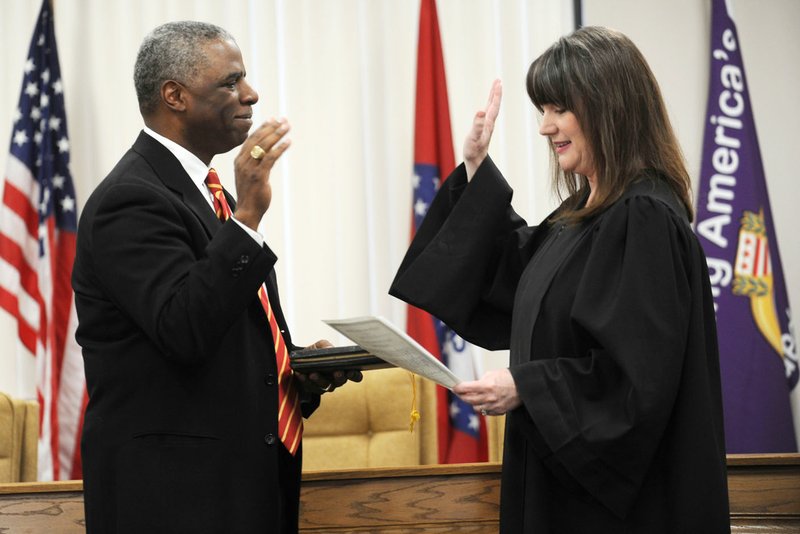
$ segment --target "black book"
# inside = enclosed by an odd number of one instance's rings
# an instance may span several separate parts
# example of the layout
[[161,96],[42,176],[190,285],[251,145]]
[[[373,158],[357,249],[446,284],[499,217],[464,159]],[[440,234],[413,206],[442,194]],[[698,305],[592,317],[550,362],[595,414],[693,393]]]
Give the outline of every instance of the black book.
[[395,367],[395,366],[372,354],[358,345],[351,346],[305,349],[298,350],[290,353],[290,361],[293,370],[305,374],[316,372],[330,373],[334,371],[358,370],[362,371]]

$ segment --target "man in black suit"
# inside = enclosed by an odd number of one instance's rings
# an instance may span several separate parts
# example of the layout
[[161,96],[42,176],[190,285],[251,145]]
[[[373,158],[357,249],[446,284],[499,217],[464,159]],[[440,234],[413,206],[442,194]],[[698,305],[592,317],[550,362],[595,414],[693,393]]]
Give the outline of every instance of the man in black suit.
[[[89,198],[80,221],[73,279],[79,322],[76,337],[83,349],[89,398],[83,430],[82,446],[87,533],[214,533],[297,532],[301,452],[283,444],[278,429],[279,392],[275,345],[267,316],[257,294],[263,283],[285,344],[294,348],[279,304],[274,265],[277,259],[256,230],[271,201],[270,170],[289,145],[287,121],[269,120],[248,136],[258,95],[247,82],[240,50],[227,31],[207,23],[181,22],[162,25],[146,37],[138,53],[134,78],[145,130]],[[205,182],[212,157],[242,144],[234,165],[238,203],[227,197],[233,216],[222,223],[214,213],[214,199]],[[319,394],[362,376],[356,372],[290,377],[299,392],[301,413],[307,417],[319,404]]]

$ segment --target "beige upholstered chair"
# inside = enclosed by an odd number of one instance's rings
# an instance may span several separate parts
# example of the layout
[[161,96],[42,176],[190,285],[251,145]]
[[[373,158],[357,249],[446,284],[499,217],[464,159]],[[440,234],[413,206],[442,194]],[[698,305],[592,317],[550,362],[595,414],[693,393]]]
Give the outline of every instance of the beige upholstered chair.
[[486,418],[487,424],[488,454],[488,458],[489,462],[502,462],[505,425],[505,415],[500,416],[491,416]]
[[323,395],[321,406],[304,424],[303,447],[303,466],[306,471],[314,470],[377,467],[400,467],[437,463],[436,432],[435,388],[432,382],[415,377],[417,410],[422,414],[412,433],[409,428],[412,399],[412,375],[403,369],[367,370],[361,383],[349,383],[331,393]]
[[[303,467],[306,471],[332,469],[379,467],[404,467],[438,463],[436,427],[436,386],[431,382],[415,376],[417,408],[421,414],[413,433],[409,432],[410,415],[412,398],[411,375],[403,369],[366,371],[362,383],[349,383],[332,393],[323,395],[321,406],[304,424],[303,449]],[[487,417],[489,461],[501,462],[505,417]]]
[[0,393],[0,483],[36,481],[37,477],[37,456],[39,413],[39,404],[35,401],[29,401],[12,398],[4,393]]

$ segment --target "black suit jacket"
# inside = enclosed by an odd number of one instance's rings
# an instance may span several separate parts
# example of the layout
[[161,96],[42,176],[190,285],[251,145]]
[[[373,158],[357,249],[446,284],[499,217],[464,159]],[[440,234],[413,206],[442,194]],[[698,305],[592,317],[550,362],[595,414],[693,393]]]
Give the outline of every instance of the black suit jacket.
[[[87,533],[135,532],[212,533],[296,531],[301,452],[293,459],[278,440],[276,364],[270,329],[256,292],[265,280],[271,302],[289,347],[291,341],[280,306],[273,266],[277,259],[268,247],[260,247],[235,221],[219,222],[208,204],[175,157],[153,138],[143,133],[89,198],[80,220],[73,283],[79,320],[76,337],[83,349],[89,400],[84,422],[82,442]],[[305,416],[319,403],[319,396],[304,404]]]

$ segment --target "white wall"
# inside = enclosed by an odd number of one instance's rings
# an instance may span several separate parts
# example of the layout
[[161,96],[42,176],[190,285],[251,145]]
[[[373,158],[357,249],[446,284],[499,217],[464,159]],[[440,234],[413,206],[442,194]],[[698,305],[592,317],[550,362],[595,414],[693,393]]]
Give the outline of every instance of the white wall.
[[[402,325],[405,306],[385,294],[408,243],[418,1],[376,0],[138,0],[53,0],[72,149],[72,168],[80,204],[130,145],[141,127],[131,80],[134,57],[143,35],[158,23],[183,18],[206,20],[225,26],[240,42],[250,80],[261,93],[256,119],[285,114],[293,124],[293,145],[274,175],[275,199],[261,229],[280,257],[278,271],[284,305],[298,343],[325,337],[341,343],[320,319],[378,313]],[[438,0],[456,154],[475,110],[484,104],[492,78],[503,78],[506,97],[491,152],[514,186],[516,208],[533,222],[546,214],[554,204],[546,184],[548,157],[523,86],[529,61],[571,26],[571,0]],[[790,172],[791,157],[799,150],[795,126],[800,120],[798,99],[800,43],[800,3],[793,0],[733,0],[745,61],[791,303],[800,306],[800,274],[798,187]],[[628,34],[641,47],[659,79],[692,171],[699,169],[708,74],[709,4],[698,0],[586,0],[584,22],[612,26]],[[0,154],[9,144],[10,125],[39,0],[0,0],[3,15],[0,19]],[[0,311],[0,389],[22,396],[33,395],[32,366],[14,358],[14,326],[10,319]],[[227,185],[233,185],[231,154],[218,157],[215,164]],[[488,367],[505,365],[504,353],[487,358]]]

